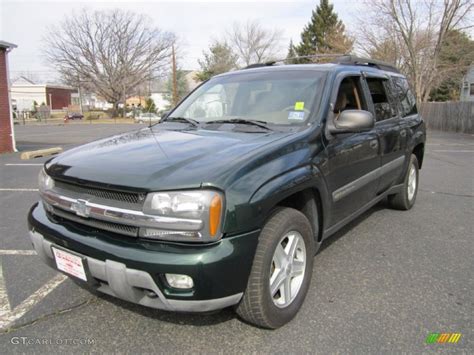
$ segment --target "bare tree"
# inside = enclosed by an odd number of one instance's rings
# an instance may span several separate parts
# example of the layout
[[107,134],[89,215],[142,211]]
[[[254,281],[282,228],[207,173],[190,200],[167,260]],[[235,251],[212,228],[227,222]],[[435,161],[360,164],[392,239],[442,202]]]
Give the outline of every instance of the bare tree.
[[364,0],[364,6],[359,35],[360,45],[365,52],[379,59],[388,60],[397,64],[409,78],[415,90],[418,101],[427,101],[432,88],[445,78],[454,70],[459,69],[452,66],[443,66],[440,60],[440,55],[447,33],[455,29],[472,26],[467,22],[473,8],[472,0],[428,0],[422,1],[400,0]]
[[91,12],[84,10],[77,16],[72,15],[56,26],[51,28],[45,40],[44,52],[49,64],[57,69],[65,81],[76,86],[82,86],[97,93],[113,104],[116,109],[137,86],[153,78],[168,64],[170,59],[171,47],[175,39],[173,34],[161,31],[152,25],[147,17],[130,12],[120,10]]
[[227,40],[233,51],[238,55],[240,63],[246,66],[255,63],[259,63],[275,59],[275,57],[278,53],[282,36],[282,31],[277,29],[270,30],[264,29],[258,21],[247,21],[245,24],[235,22],[227,34]]

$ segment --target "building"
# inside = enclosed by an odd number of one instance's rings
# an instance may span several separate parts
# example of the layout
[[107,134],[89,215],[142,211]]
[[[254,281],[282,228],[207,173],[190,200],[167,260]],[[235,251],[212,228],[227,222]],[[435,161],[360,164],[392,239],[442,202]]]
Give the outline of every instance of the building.
[[471,65],[471,67],[463,78],[462,83],[460,94],[460,101],[470,101],[474,102],[474,65]]
[[0,40],[0,153],[12,152],[16,150],[15,145],[11,107],[8,71],[8,52],[17,47],[16,45]]
[[[109,103],[103,98],[101,96],[94,93],[82,93],[82,103],[83,109],[87,111],[90,110],[108,110],[113,108],[113,104]],[[75,94],[72,94],[72,102],[79,106],[79,93]]]
[[72,96],[77,93],[77,90],[71,87],[61,85],[49,84],[36,84],[27,79],[21,77],[12,83],[11,88],[11,98],[13,103],[18,111],[27,111],[32,110],[33,104],[35,102],[39,105],[44,105],[48,106],[53,110],[60,110],[67,109],[72,102]]

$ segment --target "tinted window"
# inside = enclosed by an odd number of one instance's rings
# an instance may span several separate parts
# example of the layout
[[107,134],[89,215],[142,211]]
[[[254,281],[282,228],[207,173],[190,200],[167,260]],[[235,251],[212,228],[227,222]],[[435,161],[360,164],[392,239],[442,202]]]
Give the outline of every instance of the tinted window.
[[408,82],[405,78],[399,77],[392,77],[394,93],[397,96],[400,103],[400,111],[402,118],[417,113],[416,101],[415,97],[410,89]]
[[370,93],[374,106],[376,121],[380,121],[391,118],[396,116],[396,108],[395,103],[391,99],[388,94],[388,80],[384,79],[376,78],[367,78],[367,81]]

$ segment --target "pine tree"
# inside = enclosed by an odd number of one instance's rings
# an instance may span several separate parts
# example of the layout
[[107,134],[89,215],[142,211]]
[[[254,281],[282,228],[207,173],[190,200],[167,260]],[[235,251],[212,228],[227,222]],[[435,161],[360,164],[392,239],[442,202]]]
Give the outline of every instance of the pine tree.
[[293,58],[297,57],[297,53],[296,52],[295,47],[292,40],[290,40],[290,42],[288,52],[286,59],[286,63],[289,64],[296,64],[297,62],[298,61]]
[[238,57],[233,51],[231,47],[226,42],[222,42],[215,41],[209,48],[208,52],[203,52],[204,60],[199,59],[198,62],[201,68],[200,72],[196,74],[196,79],[200,81],[204,81],[210,79],[212,76],[230,71],[231,70],[237,68],[237,63]]
[[[177,69],[176,73],[177,79],[177,87],[178,101],[180,100],[189,93],[188,83],[186,77],[186,76],[188,72],[180,69]],[[172,103],[173,101],[173,80],[172,73],[170,73],[166,86],[168,93],[164,95],[165,99]]]
[[[315,11],[313,9],[311,20],[305,27],[301,35],[301,43],[295,48],[299,56],[305,56],[317,54],[348,53],[352,50],[353,42],[345,33],[345,26],[334,11],[333,5],[327,0],[321,0]],[[315,61],[309,59],[299,61],[308,62]]]
[[459,100],[460,94],[460,88],[463,76],[466,74],[471,64],[474,63],[474,41],[464,32],[457,30],[451,30],[446,34],[446,38],[442,45],[439,61],[439,71],[442,75],[443,79],[438,81],[437,85],[431,90],[429,101],[455,101]]

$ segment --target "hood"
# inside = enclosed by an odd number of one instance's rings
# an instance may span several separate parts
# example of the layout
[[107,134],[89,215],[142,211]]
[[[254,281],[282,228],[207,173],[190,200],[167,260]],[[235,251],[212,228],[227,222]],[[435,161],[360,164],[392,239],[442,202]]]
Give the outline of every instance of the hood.
[[170,130],[156,126],[107,138],[72,149],[50,160],[46,165],[47,172],[54,178],[109,187],[152,191],[200,187],[203,184],[225,188],[224,184],[226,176],[231,173],[233,168],[237,167],[244,162],[249,153],[289,134],[279,132],[247,133],[231,131],[219,131],[199,129],[183,130]]

